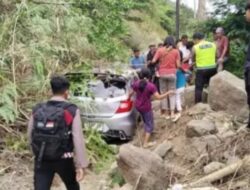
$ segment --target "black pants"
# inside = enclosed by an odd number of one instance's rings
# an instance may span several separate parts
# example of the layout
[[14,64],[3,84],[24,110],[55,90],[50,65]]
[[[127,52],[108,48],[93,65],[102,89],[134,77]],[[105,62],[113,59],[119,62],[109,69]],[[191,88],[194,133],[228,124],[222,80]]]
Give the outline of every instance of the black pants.
[[207,69],[201,70],[197,70],[195,84],[195,103],[203,102],[202,101],[202,97],[203,91],[204,86],[209,84],[211,77],[213,77],[217,72],[216,68],[212,69]]
[[154,76],[153,79],[153,81],[152,81],[155,85],[157,89],[158,92],[160,92],[159,78],[160,77]]
[[[247,68],[245,71],[245,77],[244,75],[245,83],[245,87],[247,95],[247,99],[249,107],[250,109],[250,68]],[[250,115],[249,113],[249,117],[248,126],[246,127],[250,128]]]
[[150,71],[151,75],[150,79],[151,77],[151,82],[154,83],[157,88],[158,92],[160,92],[159,81],[159,77],[157,77],[155,73],[156,73],[156,70],[157,64],[155,65],[149,65],[148,68]]
[[62,160],[50,162],[42,162],[40,167],[38,169],[37,164],[35,162],[34,181],[35,190],[50,190],[55,173],[59,174],[59,175],[63,181],[67,189],[68,190],[80,190],[79,184],[76,180],[76,175],[74,163],[73,159],[62,159]]
[[247,94],[248,105],[250,106],[250,68],[247,68],[245,72],[245,87]]

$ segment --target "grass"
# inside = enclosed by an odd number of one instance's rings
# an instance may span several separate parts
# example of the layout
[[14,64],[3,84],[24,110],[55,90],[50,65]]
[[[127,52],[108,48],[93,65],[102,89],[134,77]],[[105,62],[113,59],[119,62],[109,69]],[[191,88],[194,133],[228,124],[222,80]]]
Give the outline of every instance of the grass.
[[121,173],[117,170],[116,171],[110,174],[111,182],[111,188],[115,186],[116,184],[120,186],[120,187],[126,184],[126,182]]

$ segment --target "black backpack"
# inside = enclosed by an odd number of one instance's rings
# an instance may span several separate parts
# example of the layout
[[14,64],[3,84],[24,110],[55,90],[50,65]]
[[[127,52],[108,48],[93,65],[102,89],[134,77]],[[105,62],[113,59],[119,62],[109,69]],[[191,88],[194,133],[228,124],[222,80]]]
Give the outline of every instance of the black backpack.
[[72,127],[72,122],[68,124],[65,117],[65,111],[72,110],[68,112],[72,115],[72,118],[74,118],[74,115],[77,108],[72,104],[65,102],[56,102],[50,101],[46,103],[38,104],[33,110],[33,118],[32,143],[32,149],[37,161],[40,162],[44,160],[52,161],[61,159],[64,153],[73,152]]

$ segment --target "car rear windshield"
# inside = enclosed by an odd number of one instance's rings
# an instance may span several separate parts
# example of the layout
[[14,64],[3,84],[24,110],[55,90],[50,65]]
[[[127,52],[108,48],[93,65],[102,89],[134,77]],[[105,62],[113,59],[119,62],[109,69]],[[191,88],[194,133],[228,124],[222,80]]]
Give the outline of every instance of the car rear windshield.
[[71,83],[71,91],[73,91],[73,95],[76,96],[81,96],[97,98],[110,98],[117,97],[125,95],[127,91],[126,87],[127,87],[127,79],[119,75],[115,75],[103,73],[86,74],[82,73],[69,73],[65,75],[70,81]]

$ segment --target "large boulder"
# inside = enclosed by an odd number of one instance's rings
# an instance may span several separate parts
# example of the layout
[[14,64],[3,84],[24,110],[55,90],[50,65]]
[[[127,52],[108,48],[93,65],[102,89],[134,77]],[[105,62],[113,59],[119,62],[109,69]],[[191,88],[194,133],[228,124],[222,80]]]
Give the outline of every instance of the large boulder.
[[[184,95],[184,106],[188,108],[193,107],[191,106],[195,105],[195,86],[187,86],[189,87],[185,88]],[[203,95],[202,99],[203,103],[206,103],[207,101],[208,93],[206,89],[203,90]]]
[[191,138],[196,137],[200,137],[211,134],[215,134],[217,131],[216,127],[213,121],[207,120],[192,120],[187,124],[186,135],[187,137]]
[[133,186],[137,186],[137,190],[159,190],[166,189],[169,182],[168,177],[169,173],[167,169],[164,164],[164,162],[161,157],[154,153],[148,150],[139,148],[129,144],[121,146],[119,154],[117,160],[118,166],[122,174],[126,181]]
[[197,104],[191,108],[189,109],[188,114],[189,115],[191,116],[196,115],[204,115],[204,114],[206,115],[211,112],[212,112],[211,107],[207,104],[201,103],[199,103]]
[[218,147],[222,142],[219,135],[218,134],[216,135],[207,135],[203,137],[202,138],[202,139],[207,145],[207,149],[208,147],[211,151],[212,150]]
[[[196,162],[198,158],[206,154],[207,152],[207,148],[206,150],[207,144],[202,138],[198,137],[193,137],[195,138],[177,138],[173,139],[173,142],[172,142],[174,146],[173,145],[172,151],[174,155],[175,156],[179,158],[185,158],[186,161],[195,162]],[[204,163],[208,163],[206,159]]]
[[168,152],[169,151],[173,148],[173,144],[169,141],[164,141],[163,143],[158,145],[154,151],[156,154],[163,158],[165,157]]
[[208,97],[208,102],[213,110],[217,111],[221,110],[233,115],[242,118],[243,120],[247,118],[248,114],[247,96],[245,90],[244,83],[245,82],[234,75],[226,71],[223,71],[213,77],[210,82]]

